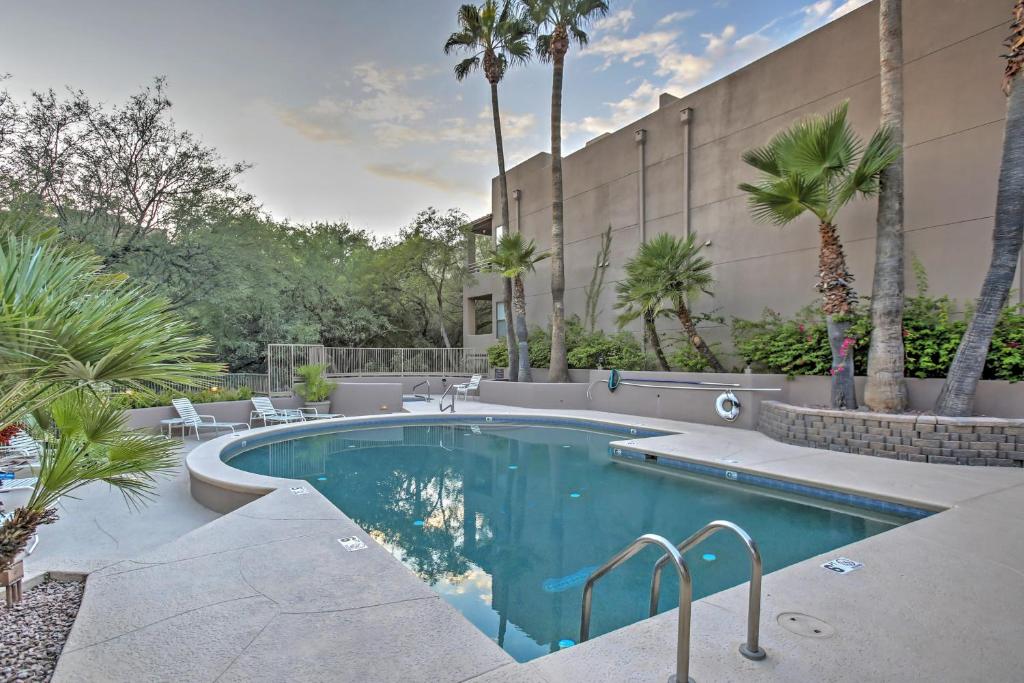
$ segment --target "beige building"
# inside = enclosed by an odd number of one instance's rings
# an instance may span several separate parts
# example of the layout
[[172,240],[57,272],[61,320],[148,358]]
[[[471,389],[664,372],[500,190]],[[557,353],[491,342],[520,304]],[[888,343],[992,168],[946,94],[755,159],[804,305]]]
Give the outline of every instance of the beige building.
[[[879,117],[878,7],[875,1],[684,98],[663,94],[657,110],[618,131],[603,134],[564,159],[566,305],[568,314],[584,315],[587,287],[597,266],[605,269],[604,287],[599,298],[599,328],[615,331],[614,284],[642,240],[664,231],[681,236],[695,230],[708,247],[704,252],[714,263],[715,297],[697,300],[696,309],[730,317],[757,318],[765,307],[789,314],[816,300],[817,225],[810,215],[784,227],[754,223],[738,184],[756,176],[740,159],[742,151],[760,145],[800,116],[825,112],[844,100],[850,101],[850,119],[864,139],[877,128]],[[1006,102],[1000,90],[1003,46],[1012,2],[1008,0],[904,0],[905,103],[906,249],[926,267],[933,294],[947,294],[963,302],[976,298],[988,264]],[[543,152],[508,170],[511,227],[548,248],[551,216],[550,155]],[[875,246],[875,200],[857,200],[840,213],[838,223],[859,293],[870,294]],[[494,343],[505,327],[499,311],[504,288],[494,275],[482,275],[465,289],[465,344],[482,348]],[[550,273],[546,261],[526,280],[528,324],[546,326],[550,310]],[[493,215],[476,222],[477,246],[500,231],[496,178],[492,183]],[[709,326],[705,336],[729,346],[729,326]],[[610,256],[604,264],[596,264],[603,233],[611,226]],[[908,257],[908,292],[915,290]]]

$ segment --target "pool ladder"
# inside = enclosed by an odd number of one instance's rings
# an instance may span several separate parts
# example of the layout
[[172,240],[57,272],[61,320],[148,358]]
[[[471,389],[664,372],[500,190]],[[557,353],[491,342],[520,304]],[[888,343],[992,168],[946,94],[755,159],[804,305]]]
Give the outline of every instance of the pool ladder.
[[750,557],[751,578],[748,599],[747,638],[739,647],[740,654],[749,659],[762,661],[767,655],[759,645],[759,628],[761,597],[762,560],[756,543],[741,527],[729,521],[717,520],[711,522],[676,546],[660,535],[646,534],[639,537],[591,574],[584,585],[580,633],[580,643],[589,639],[593,587],[598,580],[618,567],[649,545],[659,546],[665,553],[655,564],[651,583],[649,616],[656,615],[660,596],[661,574],[666,564],[671,563],[680,581],[676,663],[676,673],[669,677],[669,683],[692,683],[693,679],[689,677],[689,660],[692,593],[692,579],[682,555],[722,529],[731,531],[744,543]]
[[[456,394],[451,392],[456,390],[457,384],[451,384],[444,391],[439,400],[439,408],[440,412],[444,412],[447,410],[455,414],[455,408]],[[448,408],[445,407],[444,402],[445,398],[449,396],[451,397],[450,404]]]

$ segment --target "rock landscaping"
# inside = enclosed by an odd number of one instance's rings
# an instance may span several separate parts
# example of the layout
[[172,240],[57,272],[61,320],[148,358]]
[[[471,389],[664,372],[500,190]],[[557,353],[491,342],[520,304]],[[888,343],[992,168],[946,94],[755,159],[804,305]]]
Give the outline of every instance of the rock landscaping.
[[12,608],[0,607],[0,683],[45,683],[50,680],[62,649],[76,617],[84,591],[84,583],[74,581],[62,582],[49,580],[30,590],[25,591],[23,600]]

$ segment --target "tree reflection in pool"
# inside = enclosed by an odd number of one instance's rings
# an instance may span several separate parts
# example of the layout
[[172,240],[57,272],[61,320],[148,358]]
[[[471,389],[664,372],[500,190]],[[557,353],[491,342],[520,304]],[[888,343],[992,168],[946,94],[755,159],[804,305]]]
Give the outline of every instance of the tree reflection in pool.
[[[540,425],[479,425],[450,424],[359,429],[305,437],[256,447],[232,457],[229,464],[245,471],[307,480],[518,661],[526,661],[572,644],[578,637],[582,586],[590,572],[641,533],[656,533],[678,542],[714,518],[731,520],[746,529],[761,547],[765,573],[889,529],[904,521],[821,507],[816,503],[767,495],[759,490],[698,477],[659,472],[614,462],[608,443],[625,438],[618,432]],[[651,569],[659,554],[652,547],[601,581],[595,590],[591,635],[602,634],[646,617]],[[738,539],[719,533],[685,556],[693,575],[695,599],[747,581],[749,568],[746,552]],[[678,602],[676,583],[666,575],[660,609],[669,610]],[[743,637],[745,620],[737,618],[736,639]]]

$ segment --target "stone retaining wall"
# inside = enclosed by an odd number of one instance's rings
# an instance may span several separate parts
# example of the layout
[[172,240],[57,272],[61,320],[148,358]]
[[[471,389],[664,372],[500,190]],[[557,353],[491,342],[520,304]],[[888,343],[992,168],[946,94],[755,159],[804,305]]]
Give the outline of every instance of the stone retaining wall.
[[1021,467],[1024,460],[1024,419],[1012,419],[981,417],[959,418],[938,417],[933,415],[901,415],[800,407],[774,401],[763,401],[760,408],[757,430],[772,438],[789,444],[910,461],[948,464]]

